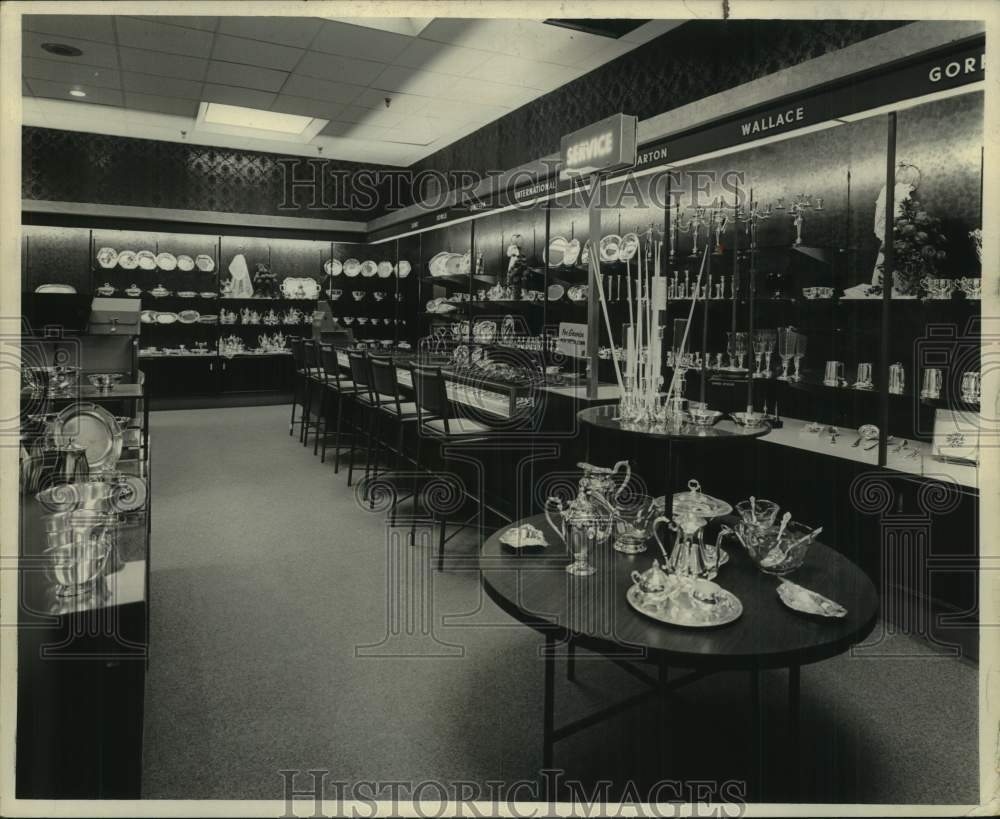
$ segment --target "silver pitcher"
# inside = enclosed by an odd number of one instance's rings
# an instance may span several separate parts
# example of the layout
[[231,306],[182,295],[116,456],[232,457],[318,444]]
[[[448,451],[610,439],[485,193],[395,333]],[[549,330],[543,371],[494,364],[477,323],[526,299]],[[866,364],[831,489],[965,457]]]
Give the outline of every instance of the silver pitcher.
[[[708,520],[690,511],[676,513],[673,521],[661,515],[653,523],[653,534],[662,551],[669,556],[667,564],[668,568],[680,577],[698,578],[712,580],[717,576],[719,565],[719,551],[713,547],[706,547],[703,531]],[[659,534],[660,523],[666,523],[675,534],[675,540],[672,549],[668,551]]]
[[[589,561],[590,554],[609,539],[613,525],[613,509],[601,495],[582,488],[576,497],[567,503],[556,497],[548,497],[544,508],[547,521],[555,533],[562,537],[574,560],[565,568],[568,573],[579,576],[590,576],[597,570]],[[560,518],[558,526],[552,515],[552,505]]]
[[[630,463],[626,460],[617,461],[612,468],[594,466],[584,462],[577,463],[577,467],[583,471],[583,475],[580,479],[579,486],[581,491],[597,493],[610,505],[621,495],[631,480],[631,470]],[[616,485],[616,477],[623,468],[624,470],[624,479],[620,485]]]

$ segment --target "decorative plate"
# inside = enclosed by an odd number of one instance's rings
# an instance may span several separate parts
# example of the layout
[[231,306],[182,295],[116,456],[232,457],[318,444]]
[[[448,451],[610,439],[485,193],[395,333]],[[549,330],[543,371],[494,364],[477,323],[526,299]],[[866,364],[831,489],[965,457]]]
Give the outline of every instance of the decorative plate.
[[191,310],[183,310],[178,315],[178,320],[184,324],[192,324],[198,322],[200,315],[199,311]]
[[142,310],[140,314],[140,321],[143,323],[150,324],[155,323],[158,313],[154,310],[150,310]]
[[548,265],[555,266],[562,264],[565,252],[569,241],[563,236],[556,236],[551,238],[548,245],[546,258]]
[[574,238],[567,243],[563,255],[562,264],[567,265],[574,265],[577,261],[580,254],[581,246],[579,239]]
[[629,233],[621,236],[621,243],[619,247],[617,256],[618,260],[624,262],[632,259],[636,254],[639,248],[639,236],[635,233]]
[[361,271],[361,262],[356,259],[351,258],[346,260],[343,264],[343,272],[348,277],[355,277],[359,275]]
[[136,252],[129,250],[124,250],[119,253],[117,261],[119,266],[123,269],[130,270],[135,269],[138,264]]
[[194,291],[179,291],[176,295],[181,298],[195,298],[198,294]]
[[847,613],[847,609],[835,602],[816,592],[805,588],[787,580],[782,580],[777,589],[778,594],[784,604],[794,610],[813,615],[836,618],[843,618]]
[[155,258],[156,266],[160,269],[166,271],[172,271],[178,267],[177,259],[173,254],[166,252],[160,252]]
[[321,288],[321,284],[314,279],[309,277],[306,277],[298,279],[298,284],[305,294],[304,298],[306,299],[315,300],[319,295]]
[[85,448],[88,464],[91,469],[98,472],[114,468],[121,454],[123,442],[121,427],[112,415],[103,407],[90,402],[78,402],[67,407],[58,414],[53,424],[52,431],[58,446],[65,446],[74,441]]
[[431,258],[428,264],[428,269],[431,276],[436,277],[448,275],[445,264],[452,254],[447,251],[442,251]]
[[576,302],[586,301],[588,297],[588,287],[585,285],[576,285],[569,288],[567,295],[570,300]]
[[450,253],[444,263],[444,267],[447,275],[454,276],[461,275],[468,272],[463,255],[455,253]]
[[156,256],[150,251],[146,250],[141,250],[136,255],[137,264],[141,270],[154,270],[157,266]]
[[394,270],[392,263],[388,261],[380,261],[377,266],[377,272],[379,277],[383,278],[387,278],[391,276]]
[[378,271],[378,266],[374,261],[366,260],[361,265],[361,270],[360,270],[362,277],[369,278],[375,276]]
[[186,272],[193,270],[195,266],[194,260],[188,255],[181,254],[176,257],[177,269]]
[[74,294],[78,291],[72,285],[64,284],[44,284],[37,286],[34,292],[37,293],[60,294]]
[[114,248],[108,247],[102,247],[97,253],[97,259],[98,263],[101,267],[107,269],[112,268],[118,263],[118,253]]
[[400,260],[397,267],[397,274],[399,278],[406,278],[410,273],[412,268],[409,262],[405,260]]
[[556,284],[551,284],[547,290],[547,297],[549,301],[557,301],[565,295],[565,289],[562,285]]
[[642,614],[663,623],[684,627],[703,628],[727,625],[741,617],[743,610],[742,603],[734,594],[710,581],[698,580],[691,582],[679,581],[679,587],[666,596],[652,596],[645,593],[635,584],[626,592],[626,599],[633,608]]
[[599,247],[599,253],[601,261],[610,262],[617,261],[619,257],[619,252],[622,242],[622,238],[616,234],[610,234],[605,236],[600,240]]
[[159,312],[155,318],[157,323],[162,324],[172,324],[178,321],[178,314],[171,312]]
[[212,257],[204,254],[196,255],[194,262],[199,271],[204,272],[212,272],[215,268],[215,263]]
[[218,294],[213,291],[204,291],[199,293],[200,297],[207,299],[212,299],[217,298]]

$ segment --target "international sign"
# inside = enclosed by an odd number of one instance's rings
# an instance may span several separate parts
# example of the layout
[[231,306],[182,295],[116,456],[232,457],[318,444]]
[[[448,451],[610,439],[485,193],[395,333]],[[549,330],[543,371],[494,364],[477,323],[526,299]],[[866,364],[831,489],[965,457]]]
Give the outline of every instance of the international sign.
[[588,175],[600,171],[607,171],[634,166],[636,159],[637,117],[617,114],[562,137],[560,176],[564,179]]

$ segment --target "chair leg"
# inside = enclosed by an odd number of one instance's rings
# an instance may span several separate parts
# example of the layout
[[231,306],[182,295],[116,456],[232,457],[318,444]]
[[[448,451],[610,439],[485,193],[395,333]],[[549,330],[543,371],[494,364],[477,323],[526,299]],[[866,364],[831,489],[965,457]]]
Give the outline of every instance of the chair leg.
[[371,462],[372,436],[372,432],[374,421],[374,414],[369,412],[369,416],[366,420],[365,426],[366,446],[366,454],[365,477],[366,481],[370,478]]
[[321,391],[318,412],[317,425],[313,452],[314,456],[318,454],[320,439],[322,435],[325,439],[326,429],[327,396],[328,390],[324,384],[320,389]]
[[[321,463],[325,463],[325,458],[327,447],[327,439],[328,435],[327,424],[325,421],[324,426],[324,432],[323,439],[321,447]],[[337,401],[339,405],[339,394],[337,394]]]
[[304,393],[302,421],[299,439],[303,446],[307,445],[312,393],[310,381],[307,375],[304,379],[303,389]]
[[[358,425],[358,421],[355,417],[353,429],[351,435],[351,442],[349,456],[348,478],[347,483],[348,487],[352,485],[352,480],[354,464],[354,458],[356,439],[360,432],[360,426]],[[358,406],[355,402],[354,407]]]
[[296,373],[293,377],[293,388],[291,414],[289,430],[289,437],[293,434],[295,423],[296,408],[299,398],[299,375]]
[[334,469],[335,474],[339,473],[340,451],[340,447],[343,411],[345,397],[344,393],[339,391],[337,403],[337,416],[335,438],[335,454],[334,458],[335,462]]

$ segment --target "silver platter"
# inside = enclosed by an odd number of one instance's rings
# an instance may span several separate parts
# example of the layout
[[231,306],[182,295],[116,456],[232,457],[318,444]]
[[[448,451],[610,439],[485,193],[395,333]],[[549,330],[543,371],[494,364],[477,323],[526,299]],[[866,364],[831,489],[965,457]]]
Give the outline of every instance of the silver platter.
[[123,435],[121,427],[112,415],[102,406],[87,402],[79,402],[71,405],[58,414],[53,426],[53,433],[58,446],[66,446],[71,440],[86,448],[87,463],[92,471],[98,472],[114,468],[120,458],[123,445]]
[[692,598],[689,590],[682,588],[669,597],[657,600],[651,600],[635,585],[630,587],[626,595],[627,600],[634,609],[644,615],[660,622],[671,625],[694,628],[708,628],[726,625],[736,620],[742,615],[743,609],[741,601],[732,593],[714,584],[708,584],[714,587],[716,602],[709,604]]

